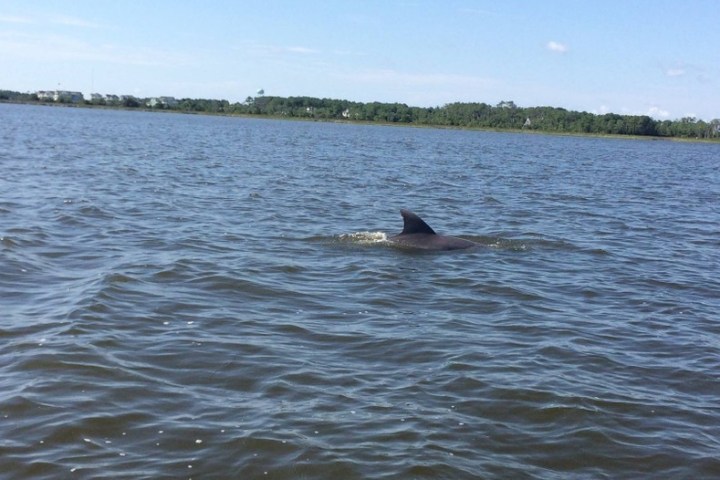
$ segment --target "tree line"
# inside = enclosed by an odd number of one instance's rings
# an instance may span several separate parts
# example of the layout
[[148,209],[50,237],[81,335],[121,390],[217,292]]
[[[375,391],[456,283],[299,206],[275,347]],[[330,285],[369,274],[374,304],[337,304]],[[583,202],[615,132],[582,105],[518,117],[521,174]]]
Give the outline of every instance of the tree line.
[[[174,105],[157,104],[150,109],[157,110],[236,115],[250,115],[306,119],[391,123],[415,125],[506,130],[525,130],[556,133],[600,134],[712,139],[720,139],[720,118],[707,122],[690,116],[676,120],[656,120],[646,115],[622,115],[611,113],[601,114],[573,111],[555,107],[520,107],[511,101],[503,101],[494,106],[486,103],[450,103],[440,107],[412,107],[402,103],[360,102],[303,96],[299,97],[260,96],[247,98],[244,102],[231,103],[226,100],[180,98]],[[0,101],[38,102],[38,95],[0,90]],[[147,108],[147,99],[126,98],[116,107],[133,108]]]
[[720,118],[707,122],[691,117],[686,117],[679,120],[656,120],[646,115],[595,114],[587,112],[571,111],[556,107],[518,107],[513,101],[504,101],[493,106],[486,103],[452,103],[439,107],[413,107],[400,103],[364,103],[342,100],[307,97],[249,97],[242,105],[231,105],[234,113],[333,120],[350,120],[366,122],[398,123],[422,125],[505,130],[526,130],[557,133],[605,134],[712,139],[720,139]]

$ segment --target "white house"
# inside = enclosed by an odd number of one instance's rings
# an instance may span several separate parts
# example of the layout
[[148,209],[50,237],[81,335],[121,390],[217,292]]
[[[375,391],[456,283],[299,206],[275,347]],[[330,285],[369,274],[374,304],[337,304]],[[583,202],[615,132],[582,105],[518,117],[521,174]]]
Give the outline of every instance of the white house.
[[151,98],[147,101],[146,105],[150,107],[154,107],[158,105],[162,106],[173,107],[177,105],[178,101],[174,97],[168,96],[163,96],[159,97],[155,97]]
[[35,92],[39,100],[51,101],[58,102],[75,103],[79,103],[83,101],[84,97],[82,93],[73,91],[53,90],[55,91],[41,91]]

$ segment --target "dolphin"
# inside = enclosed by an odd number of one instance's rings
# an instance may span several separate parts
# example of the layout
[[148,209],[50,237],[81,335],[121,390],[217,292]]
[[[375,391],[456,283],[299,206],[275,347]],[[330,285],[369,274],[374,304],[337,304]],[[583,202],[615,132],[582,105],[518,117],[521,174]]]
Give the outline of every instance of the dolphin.
[[424,221],[419,216],[408,210],[402,209],[400,212],[403,218],[404,223],[403,230],[400,234],[389,237],[386,241],[401,246],[417,249],[438,251],[464,249],[470,248],[478,245],[477,243],[467,240],[450,236],[439,235]]

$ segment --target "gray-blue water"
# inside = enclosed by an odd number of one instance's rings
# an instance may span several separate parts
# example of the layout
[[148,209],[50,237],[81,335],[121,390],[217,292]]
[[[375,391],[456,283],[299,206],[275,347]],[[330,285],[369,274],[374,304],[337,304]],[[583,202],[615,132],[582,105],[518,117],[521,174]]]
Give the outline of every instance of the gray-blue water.
[[[15,479],[474,479],[719,478],[720,466],[720,145],[422,129],[13,105],[0,105],[0,478]],[[474,240],[481,246],[468,252],[422,253],[391,247],[382,234],[401,231],[400,207],[414,210],[439,232]]]

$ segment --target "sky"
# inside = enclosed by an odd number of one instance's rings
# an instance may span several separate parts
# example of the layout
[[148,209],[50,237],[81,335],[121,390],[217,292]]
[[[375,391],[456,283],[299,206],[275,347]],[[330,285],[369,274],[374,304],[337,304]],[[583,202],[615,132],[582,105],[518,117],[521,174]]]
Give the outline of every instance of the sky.
[[28,92],[56,89],[142,97],[163,96],[218,99],[241,102],[263,89],[266,95],[332,98],[364,102],[397,102],[420,107],[440,106],[454,102],[484,102],[492,105],[510,100],[523,107],[550,106],[595,113],[648,115],[661,120],[694,117],[708,121],[720,117],[720,0],[545,0],[302,0],[0,0],[0,89]]

